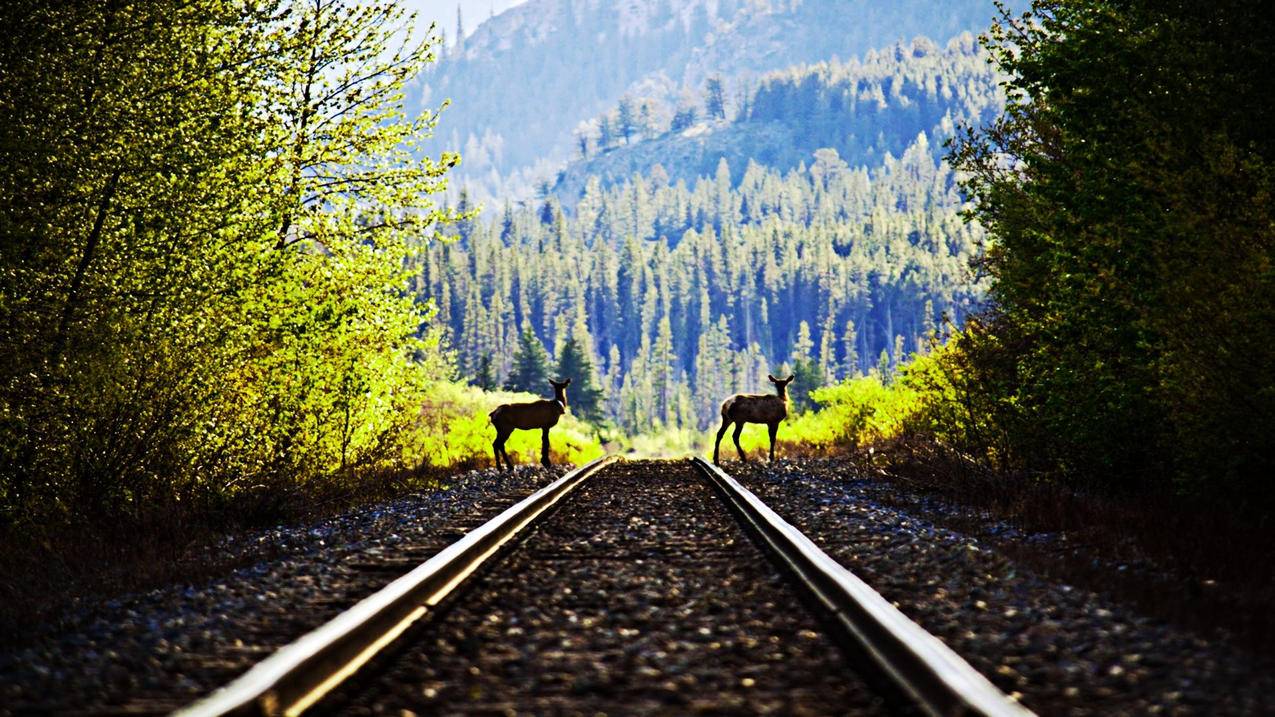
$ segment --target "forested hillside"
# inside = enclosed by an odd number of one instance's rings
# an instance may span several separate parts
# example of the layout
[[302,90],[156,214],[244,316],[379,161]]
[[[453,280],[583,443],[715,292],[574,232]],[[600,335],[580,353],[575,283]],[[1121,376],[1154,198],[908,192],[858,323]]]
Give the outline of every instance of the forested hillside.
[[850,166],[878,166],[887,155],[900,156],[922,132],[931,138],[931,152],[937,159],[943,155],[942,141],[953,136],[959,125],[979,126],[991,120],[1005,103],[998,75],[970,33],[951,39],[943,49],[924,36],[865,54],[862,58],[789,68],[764,75],[758,81],[736,89],[725,79],[714,78],[705,92],[679,98],[674,102],[624,96],[617,105],[576,130],[576,160],[558,175],[554,188],[562,202],[573,207],[589,177],[599,177],[605,184],[648,172],[658,162],[673,180],[711,175],[722,158],[728,160],[737,181],[749,160],[784,171],[808,161],[815,150],[832,147]]
[[883,3],[866,0],[689,0],[631,0],[621,3],[598,0],[530,0],[483,23],[464,43],[453,41],[437,67],[422,77],[413,97],[424,108],[451,99],[438,146],[460,150],[466,160],[457,175],[485,197],[499,197],[524,190],[572,156],[572,133],[577,125],[612,107],[623,95],[674,104],[683,93],[698,95],[711,75],[720,75],[739,91],[762,74],[794,66],[854,57],[922,34],[944,41],[964,31],[977,32],[989,24],[994,8],[985,0],[956,0],[939,4],[917,0]]
[[[723,394],[766,386],[765,374],[785,366],[802,374],[793,388],[800,407],[812,387],[880,365],[885,372],[916,350],[945,314],[958,322],[977,305],[982,291],[968,276],[968,263],[976,255],[979,232],[961,221],[953,174],[934,159],[926,137],[921,134],[899,159],[888,158],[877,169],[849,168],[831,148],[817,151],[808,165],[783,173],[750,163],[737,187],[724,160],[713,177],[670,186],[662,168],[607,190],[592,179],[573,214],[564,214],[552,199],[526,210],[505,209],[499,222],[459,224],[457,240],[427,253],[420,268],[420,291],[440,304],[441,321],[460,356],[462,369],[472,381],[492,387],[511,378],[514,387],[540,391],[543,379],[523,385],[517,369],[527,352],[545,343],[556,358],[573,337],[602,380],[603,403],[596,416],[614,419],[631,434],[665,426],[706,426]],[[577,411],[592,412],[577,399]]]

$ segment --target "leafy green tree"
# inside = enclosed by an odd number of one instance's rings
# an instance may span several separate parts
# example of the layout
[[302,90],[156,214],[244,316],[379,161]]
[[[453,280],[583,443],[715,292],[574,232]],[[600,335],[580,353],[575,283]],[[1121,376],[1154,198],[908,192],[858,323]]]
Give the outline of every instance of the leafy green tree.
[[20,1],[0,7],[5,25],[30,29],[0,48],[0,152],[8,170],[0,180],[0,339],[8,348],[0,359],[0,497],[5,520],[53,526],[80,513],[127,519],[150,506],[195,496],[231,495],[242,486],[302,482],[408,461],[400,441],[410,438],[409,416],[427,381],[449,373],[436,330],[424,329],[427,309],[410,295],[407,269],[421,242],[452,217],[430,201],[456,155],[430,160],[413,147],[434,126],[433,114],[405,118],[400,90],[434,58],[429,44],[410,39],[400,44],[401,11],[389,4],[357,7],[345,2],[264,4],[166,0],[56,4]]
[[985,318],[986,331],[964,341],[974,379],[999,407],[996,420],[1018,465],[1075,483],[1111,488],[1233,497],[1248,505],[1275,506],[1269,475],[1275,472],[1275,415],[1252,398],[1275,393],[1275,293],[1269,290],[1275,247],[1270,197],[1275,153],[1267,110],[1275,99],[1269,80],[1275,15],[1253,4],[1237,0],[1210,3],[1086,0],[1033,3],[1031,17],[1023,21],[1006,12],[989,33],[987,45],[1009,81],[1006,112],[986,130],[964,132],[952,157],[966,174],[975,216],[997,239],[983,265],[992,278],[994,309]]
[[506,390],[526,392],[539,395],[545,393],[549,374],[549,359],[543,345],[529,326],[525,326],[519,336],[517,346],[513,358],[513,366],[507,378],[505,386]]

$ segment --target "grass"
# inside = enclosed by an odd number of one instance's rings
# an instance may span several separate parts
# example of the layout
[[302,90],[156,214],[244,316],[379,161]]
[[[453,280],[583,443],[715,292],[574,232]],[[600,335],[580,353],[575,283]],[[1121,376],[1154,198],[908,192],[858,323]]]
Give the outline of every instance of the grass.
[[[419,421],[422,428],[410,452],[429,465],[444,467],[462,465],[486,466],[492,464],[492,442],[495,435],[487,414],[497,406],[506,403],[537,400],[536,395],[505,392],[486,392],[474,387],[451,383],[439,385],[421,411]],[[567,413],[550,432],[550,452],[553,461],[580,465],[602,455],[604,451],[597,429]],[[540,461],[540,431],[515,431],[505,446],[515,463],[530,463]]]

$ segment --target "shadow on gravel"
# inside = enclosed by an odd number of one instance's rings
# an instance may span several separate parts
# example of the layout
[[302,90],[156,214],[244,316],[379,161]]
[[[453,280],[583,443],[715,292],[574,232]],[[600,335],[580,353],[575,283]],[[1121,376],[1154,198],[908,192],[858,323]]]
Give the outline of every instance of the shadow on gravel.
[[1089,494],[1019,476],[994,473],[925,440],[901,439],[833,457],[801,446],[784,445],[780,453],[802,460],[835,462],[842,474],[884,481],[906,490],[883,492],[880,499],[897,507],[921,511],[942,526],[995,542],[1007,555],[1053,578],[1136,604],[1144,613],[1200,631],[1226,630],[1232,640],[1261,655],[1275,658],[1275,571],[1270,556],[1275,554],[1275,528],[1219,507],[1188,502],[1171,496],[1112,496]]
[[363,476],[357,481],[336,479],[298,485],[258,486],[227,501],[177,501],[149,506],[128,519],[88,516],[66,525],[47,526],[38,533],[0,533],[0,576],[0,642],[12,646],[24,645],[43,632],[57,629],[62,615],[71,609],[118,596],[178,583],[199,583],[251,563],[280,556],[279,548],[269,543],[247,549],[243,540],[233,549],[226,549],[226,537],[286,523],[301,523],[325,519],[345,511],[423,491],[437,490],[454,477],[482,466],[472,460],[448,468],[423,467],[416,470]]

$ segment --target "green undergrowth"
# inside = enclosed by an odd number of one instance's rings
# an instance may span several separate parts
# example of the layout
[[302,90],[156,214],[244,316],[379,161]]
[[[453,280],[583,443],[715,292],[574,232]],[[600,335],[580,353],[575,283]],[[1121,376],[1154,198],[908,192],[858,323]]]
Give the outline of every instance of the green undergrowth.
[[[841,383],[817,389],[810,394],[820,408],[787,418],[780,428],[778,438],[780,449],[797,447],[804,451],[821,452],[836,452],[854,449],[874,441],[897,436],[921,406],[921,393],[902,381],[885,382],[875,372],[869,375],[852,378]],[[741,436],[741,444],[747,452],[768,451],[769,441],[765,426],[747,426]],[[723,439],[724,446],[730,443],[730,432]]]
[[[449,467],[471,464],[484,465],[492,462],[492,444],[495,434],[488,415],[496,406],[507,403],[531,401],[541,398],[527,393],[495,392],[458,384],[444,383],[437,386],[421,408],[418,430],[410,450],[426,464],[439,467]],[[603,448],[596,429],[567,412],[550,431],[550,451],[553,462],[581,465],[603,454]],[[515,463],[539,462],[541,442],[540,431],[514,431],[505,446]]]

